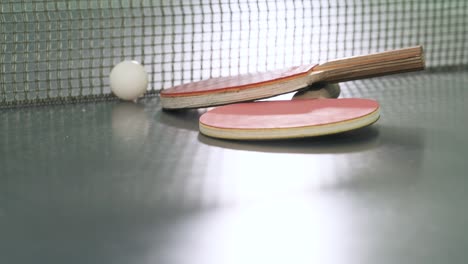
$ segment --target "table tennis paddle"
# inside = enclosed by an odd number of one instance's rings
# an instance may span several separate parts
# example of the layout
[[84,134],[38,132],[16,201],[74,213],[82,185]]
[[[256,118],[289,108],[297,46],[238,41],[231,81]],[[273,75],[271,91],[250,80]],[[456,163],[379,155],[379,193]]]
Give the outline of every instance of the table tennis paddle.
[[249,74],[236,76],[215,78],[192,83],[184,84],[161,90],[160,95],[162,107],[166,109],[196,108],[214,106],[238,102],[251,101],[266,98],[299,90],[314,83],[323,82],[337,82],[353,80],[424,69],[424,63],[423,50],[421,46],[402,49],[360,56],[351,57],[332,61],[317,65],[307,65],[292,67],[287,69],[255,74]]
[[327,135],[353,130],[367,126],[377,121],[380,116],[380,108],[378,102],[368,99],[346,98],[348,99],[312,99],[269,101],[262,101],[232,104],[218,107],[208,111],[199,118],[199,128],[201,133],[211,137],[240,140],[264,140],[309,137]]

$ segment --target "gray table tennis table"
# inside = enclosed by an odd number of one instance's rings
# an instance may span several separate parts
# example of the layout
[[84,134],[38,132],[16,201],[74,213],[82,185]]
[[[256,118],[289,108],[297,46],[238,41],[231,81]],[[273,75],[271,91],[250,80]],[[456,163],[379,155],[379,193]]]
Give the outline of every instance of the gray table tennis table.
[[115,101],[47,106],[5,110],[0,113],[0,157],[0,263],[422,263],[465,263],[468,241],[466,227],[468,216],[466,208],[468,180],[466,170],[468,77],[464,70],[404,74],[342,84],[343,97],[363,97],[378,99],[382,108],[382,118],[372,126],[347,133],[316,138],[262,142],[225,141],[206,137],[198,133],[198,117],[204,110],[162,112],[158,96],[145,99],[136,104]]

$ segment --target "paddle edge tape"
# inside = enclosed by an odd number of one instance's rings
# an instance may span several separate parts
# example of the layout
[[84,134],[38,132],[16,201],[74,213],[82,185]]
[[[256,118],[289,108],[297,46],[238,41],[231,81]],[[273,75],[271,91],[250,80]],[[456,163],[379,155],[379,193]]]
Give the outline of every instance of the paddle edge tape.
[[286,128],[251,129],[229,129],[210,126],[199,122],[199,130],[204,135],[216,138],[238,140],[264,140],[283,139],[300,138],[321,136],[335,134],[350,131],[371,125],[379,120],[380,116],[380,106],[376,110],[366,115],[344,121],[321,125]]

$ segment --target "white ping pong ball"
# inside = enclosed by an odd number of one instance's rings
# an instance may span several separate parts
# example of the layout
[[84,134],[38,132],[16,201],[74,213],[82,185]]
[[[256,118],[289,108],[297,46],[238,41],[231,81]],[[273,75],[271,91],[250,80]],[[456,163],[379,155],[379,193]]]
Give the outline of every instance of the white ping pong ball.
[[112,70],[110,74],[110,83],[111,89],[114,94],[121,99],[126,100],[135,100],[146,92],[148,84],[148,76],[143,66],[135,61],[123,61],[115,66]]

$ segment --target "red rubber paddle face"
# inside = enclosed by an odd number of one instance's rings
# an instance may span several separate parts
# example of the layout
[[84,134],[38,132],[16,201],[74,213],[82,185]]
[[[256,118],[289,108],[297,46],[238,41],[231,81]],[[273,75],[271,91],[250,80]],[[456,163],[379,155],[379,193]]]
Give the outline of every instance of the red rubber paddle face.
[[236,76],[214,78],[196,82],[184,84],[165,89],[160,92],[160,97],[170,97],[187,96],[209,94],[215,92],[222,92],[243,90],[251,88],[255,88],[264,85],[272,84],[272,83],[285,81],[307,75],[310,73],[315,65],[305,65],[288,68],[287,69],[254,74],[248,74]]
[[290,101],[268,101],[227,105],[210,110],[200,117],[200,131],[204,134],[215,137],[237,139],[267,139],[301,137],[316,136],[337,133],[352,130],[372,124],[379,119],[379,105],[377,101],[366,99],[303,99]]
[[200,122],[205,125],[221,128],[232,129],[257,129],[280,128],[286,128],[308,126],[317,126],[341,122],[365,116],[377,110],[380,107],[376,101],[365,99],[303,99],[305,100],[287,101],[272,101],[234,104],[216,108],[208,112],[201,116]]

